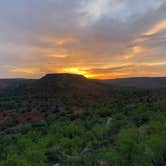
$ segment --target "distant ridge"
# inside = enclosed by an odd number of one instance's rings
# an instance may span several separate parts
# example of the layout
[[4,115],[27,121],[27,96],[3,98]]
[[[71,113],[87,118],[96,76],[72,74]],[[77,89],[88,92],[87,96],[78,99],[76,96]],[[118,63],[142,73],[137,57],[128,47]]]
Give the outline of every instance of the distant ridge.
[[[85,102],[82,103],[91,105],[93,103],[99,104],[103,103],[103,105],[110,103],[120,103],[124,100],[123,104],[128,103],[133,100],[138,101],[142,95],[141,100],[149,100],[158,101],[158,96],[160,96],[159,100],[165,103],[166,95],[166,78],[162,77],[158,78],[149,78],[145,77],[133,78],[128,78],[109,80],[96,80],[87,78],[82,75],[74,74],[63,73],[59,74],[47,74],[41,78],[34,80],[23,79],[17,80],[19,79],[14,79],[8,80],[8,87],[2,83],[4,83],[4,80],[0,80],[2,87],[7,87],[6,90],[0,89],[0,96],[6,96],[43,97],[52,97],[63,98],[63,99],[67,98],[75,102],[80,102],[79,99]],[[126,97],[125,93],[127,95],[127,99]]]
[[55,91],[59,93],[63,92],[68,93],[75,91],[75,93],[80,91],[84,91],[91,92],[91,93],[95,91],[106,90],[106,89],[115,87],[118,88],[126,88],[147,89],[161,89],[166,88],[166,77],[144,77],[122,78],[115,79],[101,80],[97,80],[89,79],[82,75],[77,74],[61,73],[49,73],[51,74],[46,74],[46,75],[39,79],[19,79],[21,78],[15,79],[0,79],[0,90],[4,89],[13,88],[18,88],[25,89],[30,92],[32,91],[35,92],[46,92],[50,93],[50,92],[54,93]]
[[28,79],[17,78],[13,79],[0,79],[0,90],[10,88],[15,88],[19,87],[23,85],[26,85],[33,82],[35,80],[31,79]]
[[147,89],[153,89],[166,88],[166,77],[134,77],[132,78],[124,78],[114,79],[102,80],[99,82],[105,83],[105,84],[114,86],[130,88]]

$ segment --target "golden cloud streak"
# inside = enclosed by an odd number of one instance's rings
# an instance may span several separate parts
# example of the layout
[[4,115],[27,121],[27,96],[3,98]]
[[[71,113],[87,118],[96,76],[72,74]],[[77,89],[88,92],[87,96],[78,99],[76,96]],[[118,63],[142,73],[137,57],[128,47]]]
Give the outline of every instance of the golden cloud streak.
[[39,41],[46,43],[48,43],[58,45],[63,45],[69,43],[73,43],[77,41],[75,38],[69,37],[65,37],[61,38],[52,36],[41,36],[40,38],[39,36]]
[[12,72],[19,73],[32,74],[32,75],[37,74],[39,73],[39,69],[37,68],[15,68],[10,71]]
[[124,59],[130,59],[134,57],[139,54],[145,50],[143,47],[139,46],[135,46],[131,48],[128,54],[122,55]]
[[160,21],[156,24],[150,29],[146,32],[145,31],[144,35],[151,35],[155,34],[164,30],[166,30],[166,19]]

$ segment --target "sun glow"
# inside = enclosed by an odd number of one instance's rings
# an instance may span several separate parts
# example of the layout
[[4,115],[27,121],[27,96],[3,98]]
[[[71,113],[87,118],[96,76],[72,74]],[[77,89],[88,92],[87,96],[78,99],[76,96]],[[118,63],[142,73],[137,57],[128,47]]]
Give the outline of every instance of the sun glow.
[[63,71],[64,72],[75,74],[78,74],[83,75],[88,78],[94,78],[98,75],[94,74],[92,74],[87,72],[88,69],[86,68],[82,68],[73,67],[69,68],[64,68]]
[[85,75],[88,73],[82,69],[74,67],[70,67],[72,68],[64,68],[64,72],[76,74]]

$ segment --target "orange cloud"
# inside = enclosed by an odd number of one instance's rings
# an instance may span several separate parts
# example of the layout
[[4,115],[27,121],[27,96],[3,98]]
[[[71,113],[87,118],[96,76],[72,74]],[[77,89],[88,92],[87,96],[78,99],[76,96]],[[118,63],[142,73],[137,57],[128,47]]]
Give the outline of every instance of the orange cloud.
[[139,54],[145,50],[143,47],[139,46],[135,46],[133,47],[128,51],[130,52],[124,55],[121,55],[125,58],[123,59],[129,59],[134,57]]
[[68,43],[72,43],[78,41],[74,38],[70,37],[66,37],[60,38],[52,36],[41,36],[40,38],[39,36],[39,41],[46,43],[54,44],[59,45],[63,45]]
[[51,54],[47,54],[48,57],[59,58],[65,58],[69,56],[70,55],[68,55],[64,53],[53,53]]
[[54,49],[56,48],[40,48],[36,50],[36,54],[38,54],[46,57],[59,58],[65,58],[69,57],[68,51],[62,48],[58,49],[59,48]]
[[91,76],[87,78],[98,79],[109,79],[120,78],[128,76],[128,73],[122,72],[115,72],[111,73],[107,73],[95,74],[88,74]]
[[11,70],[11,72],[20,73],[30,74],[34,75],[35,74],[39,74],[40,72],[38,68],[15,68]]

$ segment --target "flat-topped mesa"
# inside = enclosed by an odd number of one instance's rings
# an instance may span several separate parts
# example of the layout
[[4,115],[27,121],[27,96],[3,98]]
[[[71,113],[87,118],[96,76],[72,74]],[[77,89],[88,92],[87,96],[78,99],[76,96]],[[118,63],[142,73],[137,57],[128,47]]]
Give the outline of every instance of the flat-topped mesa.
[[47,74],[43,77],[35,82],[34,83],[32,86],[33,91],[35,92],[54,93],[64,94],[65,93],[87,93],[91,91],[99,91],[95,89],[101,89],[101,85],[95,81],[87,78],[85,76],[77,74],[61,73],[55,73],[51,74]]
[[65,73],[49,73],[51,74],[47,74],[40,79],[52,79],[50,80],[57,79],[88,79],[84,76],[79,74]]
[[21,84],[20,86],[15,87],[18,89],[14,89],[15,94],[18,95],[38,96],[69,96],[76,95],[76,93],[79,97],[80,95],[87,96],[87,94],[93,95],[93,96],[97,94],[101,94],[101,91],[105,90],[105,86],[95,80],[86,78],[85,76],[79,74],[61,73],[50,73],[52,74],[47,74],[44,76],[42,78],[28,81],[28,83],[25,79],[26,84]]

